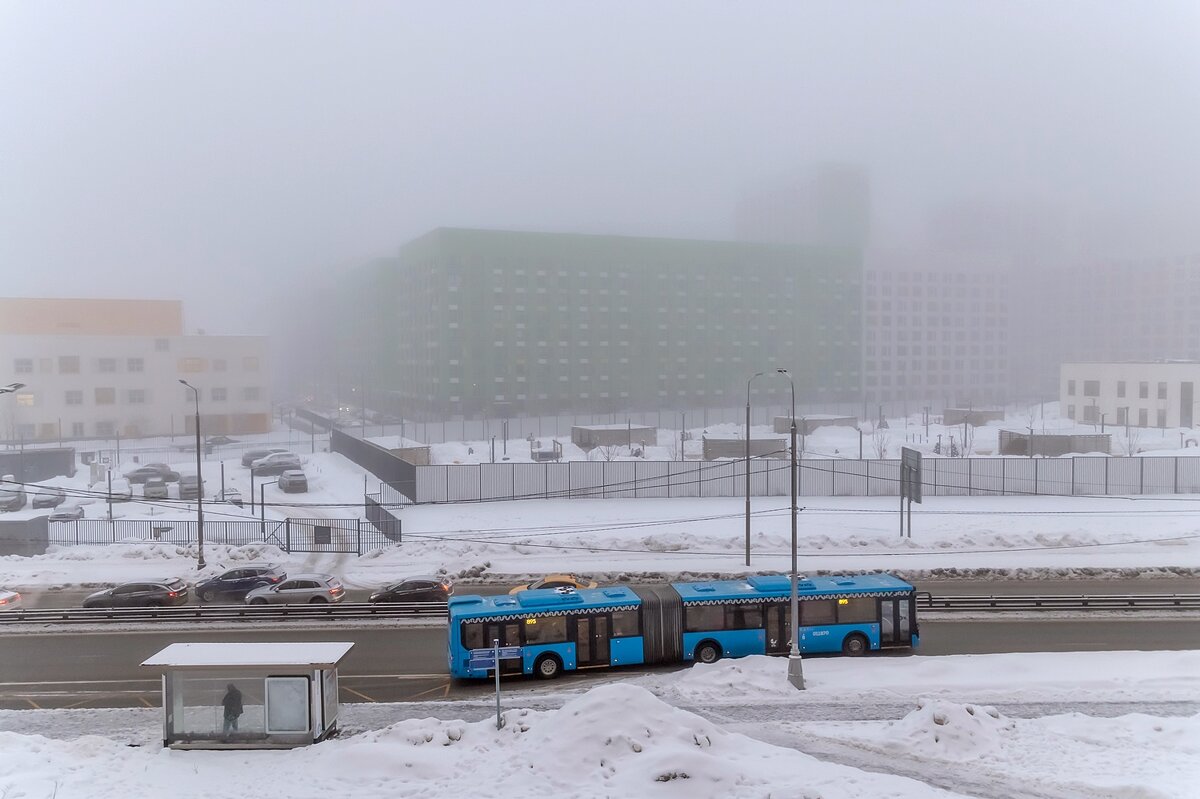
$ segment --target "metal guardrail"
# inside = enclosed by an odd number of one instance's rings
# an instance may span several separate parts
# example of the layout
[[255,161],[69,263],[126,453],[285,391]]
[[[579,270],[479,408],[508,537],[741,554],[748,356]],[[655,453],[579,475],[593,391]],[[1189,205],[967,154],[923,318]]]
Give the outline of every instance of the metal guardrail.
[[1200,594],[1136,594],[1092,595],[1022,595],[994,596],[972,595],[935,597],[926,592],[918,592],[918,609],[956,612],[969,611],[1015,611],[1032,610],[1039,611],[1074,610],[1143,610],[1200,608]]
[[167,607],[123,608],[63,608],[17,609],[0,614],[0,623],[95,623],[161,621],[236,621],[330,619],[364,619],[433,616],[446,616],[447,603],[429,603],[362,603],[275,605],[190,605]]
[[[169,607],[96,609],[74,608],[21,609],[0,613],[0,623],[94,623],[170,621],[261,621],[373,619],[446,616],[446,603],[343,603],[339,604],[271,605],[192,605]],[[1200,609],[1200,594],[1063,595],[959,596],[934,596],[926,592],[917,592],[918,610],[958,612],[981,611],[1051,611]]]

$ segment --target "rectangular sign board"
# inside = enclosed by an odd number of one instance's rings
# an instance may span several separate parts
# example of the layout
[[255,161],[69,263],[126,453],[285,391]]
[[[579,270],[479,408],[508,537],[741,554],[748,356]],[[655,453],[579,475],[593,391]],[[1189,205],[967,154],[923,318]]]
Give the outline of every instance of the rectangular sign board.
[[[495,659],[497,650],[494,648],[471,649],[469,655],[471,660],[483,660],[492,661]],[[520,659],[522,656],[522,649],[518,646],[499,647],[498,653],[501,660],[510,659]]]
[[918,450],[904,447],[901,454],[901,496],[918,503],[922,504],[922,456]]

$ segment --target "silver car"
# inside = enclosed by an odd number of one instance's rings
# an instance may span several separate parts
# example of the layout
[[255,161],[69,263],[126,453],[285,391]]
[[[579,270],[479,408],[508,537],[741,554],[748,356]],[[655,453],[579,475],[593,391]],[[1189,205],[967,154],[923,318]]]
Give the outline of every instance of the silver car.
[[252,605],[281,604],[317,604],[342,602],[345,597],[345,588],[338,579],[328,574],[300,574],[290,576],[284,581],[254,589],[245,596],[245,603]]

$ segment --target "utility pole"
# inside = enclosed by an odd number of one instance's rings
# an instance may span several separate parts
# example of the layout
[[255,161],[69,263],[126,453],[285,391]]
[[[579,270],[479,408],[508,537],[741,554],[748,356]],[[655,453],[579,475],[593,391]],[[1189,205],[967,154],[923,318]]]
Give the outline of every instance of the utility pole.
[[794,379],[786,369],[777,369],[776,372],[787,377],[791,386],[791,424],[790,429],[791,463],[790,473],[791,489],[791,540],[792,544],[791,559],[791,640],[788,664],[788,680],[797,690],[805,689],[801,657],[798,642],[800,631],[798,588],[798,549],[797,526],[798,502],[797,429],[795,415]]

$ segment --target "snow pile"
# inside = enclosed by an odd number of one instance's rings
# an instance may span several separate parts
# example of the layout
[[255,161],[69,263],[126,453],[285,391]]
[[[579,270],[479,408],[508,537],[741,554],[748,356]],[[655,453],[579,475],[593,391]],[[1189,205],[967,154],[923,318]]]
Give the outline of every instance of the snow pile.
[[949,760],[962,761],[974,759],[1001,751],[1006,734],[1014,730],[1014,723],[1004,717],[993,707],[962,704],[940,699],[923,699],[918,701],[917,708],[889,728],[888,741],[897,749],[907,752],[917,752]]
[[490,720],[472,723],[426,719],[403,721],[385,729],[298,750],[254,752],[181,752],[129,747],[102,737],[86,736],[67,742],[13,733],[0,733],[0,795],[100,799],[133,796],[203,797],[207,799],[261,795],[264,775],[269,775],[272,796],[432,797],[471,795],[518,797],[551,794],[565,799],[603,796],[712,798],[789,796],[833,799],[886,796],[906,798],[952,796],[916,781],[824,763],[809,756],[720,729],[694,714],[666,705],[641,688],[620,684],[598,687],[554,711],[508,711],[501,731]]

